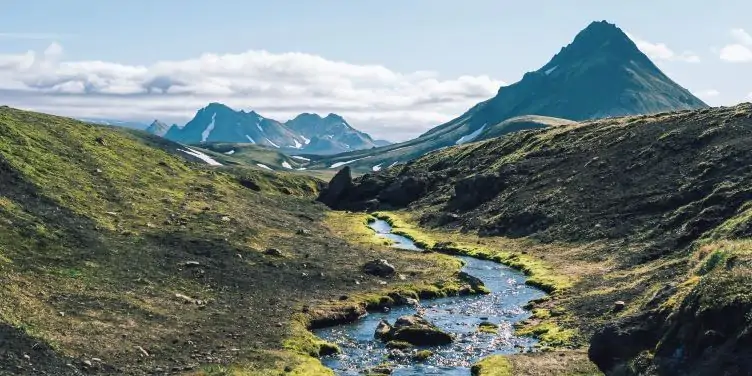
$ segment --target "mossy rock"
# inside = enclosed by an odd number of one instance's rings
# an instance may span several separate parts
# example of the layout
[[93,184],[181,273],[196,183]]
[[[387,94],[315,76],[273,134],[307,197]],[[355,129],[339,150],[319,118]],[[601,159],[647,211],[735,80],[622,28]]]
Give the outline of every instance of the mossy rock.
[[428,360],[432,355],[433,357],[433,352],[429,350],[419,350],[412,358],[416,361],[421,362]]

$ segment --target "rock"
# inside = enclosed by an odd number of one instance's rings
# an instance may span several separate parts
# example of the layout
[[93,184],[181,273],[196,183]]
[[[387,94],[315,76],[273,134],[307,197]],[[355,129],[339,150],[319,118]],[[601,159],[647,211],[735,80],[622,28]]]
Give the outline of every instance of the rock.
[[453,341],[453,337],[449,334],[441,330],[434,325],[423,318],[415,315],[410,315],[398,318],[394,325],[393,329],[390,333],[391,340],[401,341],[409,343],[416,346],[431,346],[448,344]]
[[425,361],[432,356],[433,356],[433,352],[429,350],[419,350],[413,357],[414,360],[420,362]]
[[393,276],[396,272],[395,267],[388,263],[387,260],[381,259],[370,261],[363,265],[363,269],[364,273],[380,277],[388,277]]
[[307,236],[311,235],[311,232],[309,230],[305,229],[298,229],[296,232],[297,235]]
[[386,364],[382,364],[382,365],[377,366],[370,369],[365,372],[366,375],[374,375],[372,376],[381,375],[391,375],[393,372],[393,367],[390,365]]
[[338,171],[336,175],[331,180],[326,188],[322,190],[317,199],[317,201],[321,202],[330,207],[335,208],[345,194],[353,185],[353,184],[350,166],[346,166]]
[[390,335],[393,328],[386,320],[382,319],[377,326],[374,334],[374,338],[384,341],[388,341]]
[[386,347],[392,349],[396,349],[403,350],[408,349],[413,347],[413,345],[407,342],[397,341],[391,341],[387,342]]
[[92,367],[93,363],[89,360],[84,360],[82,363],[88,367]]
[[264,253],[264,254],[272,256],[279,257],[283,256],[283,252],[278,249],[274,248],[268,248]]
[[616,312],[622,311],[625,308],[626,304],[624,301],[619,300],[614,303],[613,311]]
[[610,370],[619,363],[632,358],[644,350],[653,348],[663,334],[658,329],[659,324],[663,322],[666,318],[653,316],[650,312],[637,316],[627,317],[617,321],[609,323],[599,330],[591,337],[588,352],[588,358],[602,370]]
[[188,267],[195,267],[200,266],[200,263],[197,261],[187,261],[183,263],[183,266]]
[[480,332],[491,333],[498,333],[498,325],[487,321],[482,321],[479,325],[478,329]]
[[458,278],[466,282],[474,289],[478,286],[484,286],[484,284],[482,280],[467,273],[466,272],[460,271],[458,274]]

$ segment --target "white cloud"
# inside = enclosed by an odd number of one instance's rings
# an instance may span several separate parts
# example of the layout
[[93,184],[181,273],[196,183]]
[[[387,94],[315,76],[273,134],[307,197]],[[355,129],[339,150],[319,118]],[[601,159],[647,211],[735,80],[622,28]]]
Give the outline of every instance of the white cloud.
[[730,32],[731,37],[737,42],[735,43],[729,44],[721,48],[720,53],[720,59],[729,62],[737,63],[748,62],[752,62],[752,36],[743,29],[732,29]]
[[698,63],[701,61],[700,57],[691,51],[685,51],[678,54],[670,48],[665,43],[653,43],[639,38],[629,33],[626,33],[629,38],[633,41],[642,52],[650,58],[654,60],[676,61],[692,63]]
[[730,32],[731,36],[740,43],[746,45],[752,45],[752,36],[743,29],[739,28],[735,29],[732,29]]
[[750,92],[747,96],[747,98],[745,99],[752,100],[752,92]]
[[162,61],[149,65],[129,65],[103,61],[68,61],[62,59],[63,47],[54,42],[41,55],[32,51],[16,55],[0,55],[0,102],[15,106],[71,116],[134,119],[160,118],[171,121],[186,121],[200,108],[215,100],[238,109],[255,110],[265,116],[283,121],[301,112],[337,113],[351,120],[352,124],[379,137],[406,138],[423,132],[429,128],[458,115],[477,103],[493,96],[504,82],[487,76],[462,76],[455,78],[440,78],[436,73],[423,71],[400,73],[379,65],[357,65],[302,53],[274,53],[253,50],[235,54],[205,54],[188,60]]

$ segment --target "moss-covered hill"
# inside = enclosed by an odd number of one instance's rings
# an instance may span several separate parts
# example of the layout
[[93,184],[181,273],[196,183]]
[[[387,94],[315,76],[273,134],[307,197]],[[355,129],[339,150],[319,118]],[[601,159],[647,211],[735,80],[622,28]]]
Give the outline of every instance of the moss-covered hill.
[[752,104],[738,106],[594,121],[550,129],[525,132],[435,152],[404,165],[360,177],[349,183],[340,175],[339,192],[326,194],[335,207],[351,209],[399,209],[416,224],[454,236],[459,242],[485,244],[490,256],[503,258],[519,253],[542,260],[548,270],[573,279],[572,287],[555,292],[551,300],[535,304],[536,314],[523,331],[547,337],[567,329],[577,334],[555,344],[573,347],[590,343],[590,358],[608,373],[685,375],[742,374],[752,368],[752,289],[752,244]]
[[[379,301],[385,290],[430,288],[429,283],[455,281],[459,265],[440,255],[397,254],[371,240],[362,216],[328,212],[313,200],[322,182],[302,175],[267,172],[239,167],[209,166],[175,150],[185,147],[144,133],[99,126],[64,118],[0,107],[0,374],[57,375],[99,374],[275,374],[329,374],[312,355],[327,349],[304,329],[310,320],[334,316],[344,304],[358,313],[367,300]],[[360,273],[363,260],[387,257],[403,275],[405,280],[385,281]],[[264,252],[275,247],[279,252]]]

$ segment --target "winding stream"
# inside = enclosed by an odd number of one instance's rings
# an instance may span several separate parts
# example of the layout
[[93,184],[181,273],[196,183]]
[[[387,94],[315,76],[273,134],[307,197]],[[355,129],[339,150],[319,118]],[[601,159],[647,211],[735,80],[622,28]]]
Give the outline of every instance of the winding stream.
[[[457,336],[453,344],[428,348],[434,353],[427,361],[419,362],[412,359],[415,350],[390,350],[374,337],[374,331],[381,318],[393,323],[398,317],[416,313],[415,307],[407,306],[395,307],[388,312],[370,314],[354,323],[316,330],[315,335],[341,346],[342,354],[324,357],[322,363],[331,368],[339,375],[361,375],[364,370],[387,362],[395,366],[393,375],[403,376],[424,375],[469,375],[471,365],[481,358],[489,355],[519,352],[536,344],[534,339],[514,336],[512,324],[529,317],[530,313],[521,307],[529,301],[546,295],[541,291],[525,285],[525,276],[521,273],[494,262],[465,257],[458,257],[466,263],[462,270],[482,280],[491,293],[487,295],[459,296],[422,301],[421,306],[425,309],[423,316],[440,328]],[[407,250],[420,250],[410,239],[391,233],[392,227],[385,221],[378,220],[368,225],[380,236],[392,240],[394,247]],[[477,324],[486,321],[499,325],[498,334],[480,333]]]

